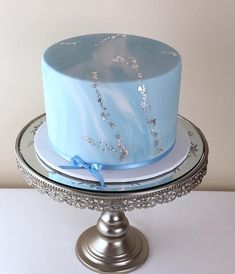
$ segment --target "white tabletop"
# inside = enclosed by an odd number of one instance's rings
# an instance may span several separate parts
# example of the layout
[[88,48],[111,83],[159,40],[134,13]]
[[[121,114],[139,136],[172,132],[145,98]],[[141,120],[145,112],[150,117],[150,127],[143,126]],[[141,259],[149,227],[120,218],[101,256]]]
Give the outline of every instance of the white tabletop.
[[[142,274],[221,274],[235,274],[235,192],[195,192],[168,204],[160,205],[151,209],[136,210],[127,214],[130,224],[141,230],[149,240],[150,248],[150,256],[144,265],[131,273]],[[56,202],[32,189],[0,189],[0,274],[79,274],[94,273],[80,263],[75,254],[75,244],[78,237],[86,228],[95,224],[99,216],[99,212],[78,209]]]

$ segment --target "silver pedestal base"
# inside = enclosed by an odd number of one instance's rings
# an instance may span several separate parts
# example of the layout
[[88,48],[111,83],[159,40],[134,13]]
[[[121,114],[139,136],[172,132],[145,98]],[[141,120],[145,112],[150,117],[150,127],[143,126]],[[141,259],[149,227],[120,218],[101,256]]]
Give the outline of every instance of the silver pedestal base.
[[129,225],[128,221],[123,212],[119,211],[115,212],[104,212],[99,219],[97,225],[90,228],[81,234],[77,242],[76,249],[77,256],[84,265],[93,270],[100,273],[106,273],[110,272],[115,273],[125,273],[133,270],[141,266],[147,258],[149,253],[149,248],[147,240],[141,232]]

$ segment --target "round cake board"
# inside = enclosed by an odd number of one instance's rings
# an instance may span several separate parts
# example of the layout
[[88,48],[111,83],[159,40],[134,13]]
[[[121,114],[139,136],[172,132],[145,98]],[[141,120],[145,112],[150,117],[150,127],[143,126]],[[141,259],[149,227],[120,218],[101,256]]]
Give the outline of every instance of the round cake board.
[[[143,167],[123,170],[100,170],[105,182],[111,183],[120,182],[126,182],[143,180],[159,176],[166,173],[171,171],[181,164],[186,158],[189,152],[190,148],[190,139],[186,131],[182,125],[178,122],[176,137],[176,141],[174,146],[172,150],[165,157],[154,163]],[[52,169],[69,176],[86,180],[91,181],[97,181],[87,170],[79,168],[77,169],[62,169],[60,166],[70,165],[70,162],[66,160],[59,155],[55,152],[50,144],[50,141],[48,136],[47,125],[45,121],[39,128],[36,133],[35,137],[34,142],[35,149],[39,159]]]

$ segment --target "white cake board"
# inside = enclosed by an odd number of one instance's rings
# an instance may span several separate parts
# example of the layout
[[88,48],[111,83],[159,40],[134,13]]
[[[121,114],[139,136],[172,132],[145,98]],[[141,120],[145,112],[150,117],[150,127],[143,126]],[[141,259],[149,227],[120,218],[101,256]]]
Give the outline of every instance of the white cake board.
[[[186,131],[182,125],[179,122],[178,124],[176,136],[176,142],[172,150],[165,157],[154,163],[143,167],[124,170],[104,170],[100,171],[103,177],[105,182],[122,182],[135,181],[147,179],[155,177],[171,171],[181,164],[186,158],[189,152],[190,148],[190,139]],[[87,170],[83,169],[63,169],[58,166],[70,165],[70,163],[55,152],[50,144],[48,135],[47,126],[46,122],[44,122],[37,131],[35,136],[34,143],[35,149],[38,156],[47,166],[66,175],[90,181],[97,181]]]

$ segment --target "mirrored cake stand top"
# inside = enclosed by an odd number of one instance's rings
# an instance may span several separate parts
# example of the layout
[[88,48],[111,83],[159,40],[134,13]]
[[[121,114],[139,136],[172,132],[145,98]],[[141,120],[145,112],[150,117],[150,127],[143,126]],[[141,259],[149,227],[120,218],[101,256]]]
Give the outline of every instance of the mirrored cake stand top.
[[59,201],[64,201],[76,207],[94,209],[99,211],[110,210],[116,210],[129,211],[136,208],[147,207],[151,207],[157,204],[171,201],[180,196],[186,194],[200,183],[206,172],[208,153],[208,146],[205,138],[200,130],[188,120],[180,116],[178,120],[183,126],[188,133],[191,144],[189,153],[186,159],[176,169],[157,177],[138,181],[110,183],[106,182],[104,188],[97,182],[84,180],[67,176],[58,172],[43,164],[37,156],[34,146],[34,139],[36,131],[45,120],[45,114],[42,114],[31,121],[22,129],[17,138],[16,143],[16,149],[17,165],[28,183],[36,188],[42,193],[46,193],[51,197]]

